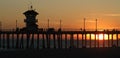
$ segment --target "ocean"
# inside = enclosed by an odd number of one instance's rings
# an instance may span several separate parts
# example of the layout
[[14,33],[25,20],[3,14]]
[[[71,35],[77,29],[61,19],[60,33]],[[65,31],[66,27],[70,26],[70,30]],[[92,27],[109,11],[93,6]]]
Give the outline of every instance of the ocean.
[[[103,43],[103,40],[96,41],[96,47],[103,47],[103,44],[104,44],[104,47],[107,47],[109,46],[112,47],[112,41],[109,41],[109,43],[108,43],[108,40],[105,40],[104,43]],[[78,48],[82,48],[82,40],[77,41],[77,40],[74,40],[73,44],[74,44],[74,47],[76,47],[77,48],[77,45],[78,45]],[[10,46],[10,48],[16,47],[16,43],[17,43],[16,39],[14,39],[14,42],[12,42],[12,39],[9,40],[9,46]],[[3,45],[6,48],[7,47],[7,40],[5,39],[5,41],[3,42],[3,39],[1,40],[1,44],[0,44],[1,48],[3,48]],[[23,40],[23,48],[26,48],[27,45],[27,40],[24,38],[24,40]],[[42,39],[39,40],[39,48],[43,48],[43,42]],[[54,48],[54,40],[52,40],[52,39],[50,40],[50,48]],[[86,41],[86,46],[87,48],[90,48],[90,40],[88,40]],[[93,48],[95,47],[95,40],[91,40],[91,48],[93,47]],[[34,44],[34,48],[37,48],[37,39],[34,39],[33,44]],[[66,44],[65,44],[66,43],[65,40],[62,40],[62,48],[65,48],[65,46]],[[67,40],[67,48],[69,48],[70,47],[70,40]],[[58,48],[58,40],[55,40],[55,46],[56,46],[56,48]],[[117,41],[116,40],[113,40],[113,43],[114,45],[117,45]],[[45,40],[45,46],[47,48],[47,40]],[[31,42],[32,40],[29,40],[29,47],[31,45]],[[120,41],[118,41],[118,46],[120,46]],[[85,45],[85,41],[83,41],[83,45]],[[19,39],[18,44],[20,44],[20,39]],[[13,44],[14,43],[14,46],[12,46]],[[79,43],[77,44],[77,43]],[[108,45],[108,44],[110,44]],[[20,46],[20,45],[19,46]]]

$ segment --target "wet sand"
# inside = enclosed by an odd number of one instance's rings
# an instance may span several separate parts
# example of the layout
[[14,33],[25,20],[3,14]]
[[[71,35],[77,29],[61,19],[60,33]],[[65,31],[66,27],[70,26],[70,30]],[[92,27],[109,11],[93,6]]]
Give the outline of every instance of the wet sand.
[[25,49],[27,50],[23,49],[9,50],[0,50],[0,58],[72,58],[70,57],[74,58],[72,57],[77,58],[87,58],[85,57],[90,58],[118,58],[119,57],[120,58],[120,48],[83,48],[75,49],[77,48],[72,48],[70,49],[41,49],[39,50],[35,49],[37,50],[33,49]]

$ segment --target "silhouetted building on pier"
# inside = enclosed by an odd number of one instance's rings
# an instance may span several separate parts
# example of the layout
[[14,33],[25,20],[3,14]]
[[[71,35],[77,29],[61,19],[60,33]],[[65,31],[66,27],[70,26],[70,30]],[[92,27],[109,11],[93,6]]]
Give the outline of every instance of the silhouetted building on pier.
[[26,27],[23,28],[22,31],[38,31],[38,25],[36,24],[38,21],[36,18],[36,17],[38,14],[35,10],[34,11],[32,6],[31,5],[31,9],[28,10],[23,13],[26,17],[26,19],[24,19],[25,24],[26,22]]

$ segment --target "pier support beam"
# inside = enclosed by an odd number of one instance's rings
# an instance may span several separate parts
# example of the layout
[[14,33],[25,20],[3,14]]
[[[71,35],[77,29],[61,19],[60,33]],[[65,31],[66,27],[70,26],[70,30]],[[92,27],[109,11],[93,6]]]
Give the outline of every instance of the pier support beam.
[[86,35],[88,34],[85,34],[85,47],[87,47],[87,36]]
[[103,32],[103,49],[105,46],[105,34]]
[[61,45],[60,38],[60,34],[57,35],[58,44],[58,48],[61,48],[61,46],[60,43]]
[[91,49],[91,33],[90,35],[90,45],[89,43]]
[[30,34],[29,33],[25,34],[27,35],[27,42],[26,47],[28,50],[29,46]]
[[10,43],[9,44],[10,41],[9,37],[10,39],[10,34],[7,34],[7,48],[8,50],[10,48],[10,44],[9,46]]
[[95,39],[94,46],[96,49],[96,35],[95,33]]
[[116,34],[117,46],[118,48],[119,45],[118,34]]
[[24,48],[24,44],[23,40],[24,34],[21,34],[20,46],[20,48],[24,49],[22,48]]
[[82,49],[84,46],[84,34],[82,34]]
[[32,34],[32,36],[30,48],[34,49],[34,34]]
[[56,48],[56,39],[55,34],[53,34],[53,38],[54,44],[54,48]]
[[3,32],[3,48],[5,48],[5,34]]
[[79,48],[79,34],[77,34],[77,48]]
[[67,34],[65,34],[65,48],[67,48]]
[[12,48],[16,48],[14,46],[14,33],[12,33]]
[[73,48],[74,47],[74,43],[73,34],[70,34],[70,47]]
[[112,33],[112,37],[111,44],[113,48],[113,35]]
[[108,47],[110,47],[110,34],[108,34]]
[[0,49],[2,44],[1,41],[2,43],[1,38],[1,32],[0,35]]
[[97,34],[97,43],[98,41],[97,45],[98,43],[98,49],[99,47],[99,34]]
[[47,44],[47,48],[50,48],[50,34],[47,33],[46,36]]
[[37,33],[37,48],[38,50],[40,45],[39,44],[39,35],[41,34]]
[[45,41],[44,34],[42,34],[42,48],[45,48]]
[[19,34],[17,33],[16,45],[16,48],[19,48]]
[[62,42],[63,38],[62,40],[62,34],[60,32],[60,46],[62,49]]

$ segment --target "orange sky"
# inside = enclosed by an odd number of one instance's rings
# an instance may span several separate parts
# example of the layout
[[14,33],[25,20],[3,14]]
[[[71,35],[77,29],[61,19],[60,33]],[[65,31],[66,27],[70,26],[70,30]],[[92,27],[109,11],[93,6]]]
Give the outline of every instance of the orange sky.
[[21,28],[25,26],[24,21],[25,18],[23,14],[21,14],[27,10],[28,10],[29,6],[32,4],[36,10],[39,14],[37,17],[37,19],[40,21],[38,22],[39,28],[46,28],[47,26],[47,20],[49,17],[50,21],[50,27],[59,28],[59,21],[61,18],[62,22],[62,28],[69,28],[78,29],[83,28],[83,18],[86,18],[86,29],[95,29],[95,20],[97,17],[98,21],[98,29],[114,29],[112,28],[120,29],[120,11],[120,0],[58,0],[26,0],[10,0],[12,1],[4,0],[0,0],[0,5],[1,9],[0,14],[0,20],[2,23],[3,30],[4,29],[11,29],[15,28],[15,21],[18,20],[18,26]]

